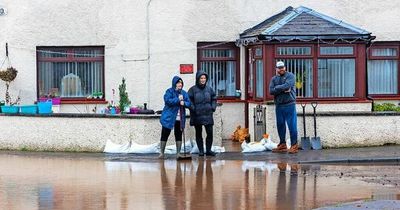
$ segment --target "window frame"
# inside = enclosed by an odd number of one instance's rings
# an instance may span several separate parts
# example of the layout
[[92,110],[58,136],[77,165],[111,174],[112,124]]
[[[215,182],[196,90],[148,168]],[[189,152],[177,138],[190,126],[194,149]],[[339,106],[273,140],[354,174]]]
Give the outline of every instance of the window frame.
[[[102,84],[103,94],[103,98],[99,99],[92,99],[94,98],[89,99],[86,97],[61,97],[61,104],[104,104],[109,103],[106,101],[105,80],[105,46],[36,46],[36,88],[37,98],[39,99],[40,95],[39,78],[39,62],[55,62],[53,63],[60,62],[102,62],[103,70],[102,74],[103,80]],[[75,50],[100,50],[100,56],[96,57],[74,57],[73,54]],[[57,57],[53,58],[49,57],[41,57],[40,55],[41,51],[64,50],[64,48],[67,52],[68,53],[66,57]]]
[[[356,42],[351,44],[345,43],[325,44],[317,43],[313,43],[296,42],[292,43],[280,43],[264,44],[267,46],[272,45],[273,52],[267,58],[271,59],[274,61],[282,59],[312,59],[313,64],[313,92],[311,97],[297,98],[297,102],[301,102],[322,101],[320,102],[329,101],[339,102],[344,101],[348,102],[355,101],[365,101],[363,94],[363,87],[358,87],[360,82],[358,80],[363,78],[362,71],[363,64],[362,63],[366,58],[366,53],[362,55],[361,51],[366,45],[362,42]],[[352,97],[334,97],[318,98],[318,59],[355,59],[355,95]],[[353,48],[353,54],[349,55],[320,55],[320,47],[327,47],[331,46],[338,47],[343,46],[347,47],[352,46]],[[311,47],[311,55],[278,55],[278,47],[303,47],[307,46]],[[272,75],[275,75],[275,62],[268,64],[267,71],[273,70],[269,72],[269,76],[268,80],[270,80]],[[268,94],[266,98],[267,100],[271,100],[274,97]],[[366,63],[364,67],[366,68]]]
[[[376,43],[372,43],[374,44],[368,49],[367,56],[367,65],[368,65],[368,61],[371,60],[396,60],[397,62],[397,90],[397,94],[369,94],[368,92],[368,96],[374,99],[393,99],[400,100],[400,48],[400,43],[384,42],[380,42]],[[397,55],[395,56],[373,56],[372,54],[372,50],[375,49],[383,49],[385,48],[392,48],[397,50]],[[367,72],[368,70],[368,66],[365,67],[367,67]]]
[[[228,42],[224,43],[218,42],[198,42],[197,45],[197,66],[199,70],[201,66],[201,62],[210,61],[234,61],[235,63],[235,81],[235,90],[240,90],[240,48],[236,46],[234,42]],[[203,57],[202,55],[202,51],[203,49],[210,50],[221,50],[225,49],[229,50],[233,50],[233,54],[234,53],[232,57],[225,57],[211,58]],[[225,100],[238,100],[238,97],[234,96],[218,96],[217,99],[220,100],[220,99]]]
[[[337,59],[344,58],[357,58],[357,49],[355,44],[319,44],[318,46],[317,44],[318,58],[328,58],[326,59],[333,58],[331,59],[339,58]],[[352,47],[353,49],[353,53],[351,54],[337,54],[323,55],[322,56],[320,47]]]

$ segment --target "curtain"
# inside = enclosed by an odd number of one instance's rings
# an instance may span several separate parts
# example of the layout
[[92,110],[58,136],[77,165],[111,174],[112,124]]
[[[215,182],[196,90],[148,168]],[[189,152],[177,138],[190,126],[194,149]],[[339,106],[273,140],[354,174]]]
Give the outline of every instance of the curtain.
[[368,94],[398,94],[398,69],[397,60],[368,60]]

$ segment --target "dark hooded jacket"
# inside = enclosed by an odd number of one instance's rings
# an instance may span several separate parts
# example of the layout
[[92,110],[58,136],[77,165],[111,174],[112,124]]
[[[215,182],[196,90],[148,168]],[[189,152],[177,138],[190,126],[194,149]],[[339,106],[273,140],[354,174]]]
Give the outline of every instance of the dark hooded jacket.
[[[183,90],[176,90],[176,85],[179,80],[183,81],[180,77],[176,76],[174,76],[172,80],[172,87],[166,90],[165,94],[164,95],[164,103],[165,103],[160,120],[162,126],[169,129],[173,129],[176,119],[178,112],[181,108],[182,112],[180,116],[181,124],[181,128],[184,128],[185,124],[185,118],[186,114],[185,107],[189,108],[191,104],[188,96],[187,92],[182,89]],[[180,106],[179,94],[183,95],[184,107]]]
[[[208,79],[208,75],[202,71],[198,71],[196,75],[196,84],[189,89],[188,94],[191,102],[190,113],[190,126],[199,125],[213,125],[214,123],[213,117],[213,113],[216,109],[216,95],[214,91],[211,87],[207,85]],[[205,85],[200,85],[200,77],[205,74],[207,81]]]

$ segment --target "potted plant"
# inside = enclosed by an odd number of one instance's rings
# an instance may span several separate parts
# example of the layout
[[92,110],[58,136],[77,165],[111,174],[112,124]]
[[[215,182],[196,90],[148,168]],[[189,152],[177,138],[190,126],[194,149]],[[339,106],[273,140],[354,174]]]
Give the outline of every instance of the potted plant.
[[3,113],[18,113],[19,109],[19,107],[14,105],[18,104],[20,100],[20,96],[18,95],[17,99],[14,101],[13,102],[9,93],[9,87],[11,82],[16,78],[18,71],[14,68],[11,66],[4,70],[0,71],[0,79],[4,81],[5,81],[6,86],[5,99],[5,105],[1,107]]
[[296,81],[295,85],[297,89],[301,89],[303,86],[304,81],[306,76],[305,77],[305,72],[301,73],[300,72],[296,74]]
[[129,99],[128,94],[126,90],[126,87],[125,78],[122,78],[122,82],[119,86],[119,108],[121,112],[122,113],[126,113],[130,111],[125,110],[130,107],[131,101]]

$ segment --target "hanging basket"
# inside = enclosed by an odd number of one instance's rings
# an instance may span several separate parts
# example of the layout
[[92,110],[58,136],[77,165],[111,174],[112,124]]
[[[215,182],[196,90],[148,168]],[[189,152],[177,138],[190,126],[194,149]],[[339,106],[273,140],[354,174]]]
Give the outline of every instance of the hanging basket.
[[11,67],[9,67],[5,70],[0,71],[0,79],[6,82],[10,82],[14,80],[16,77],[18,72],[15,68]]

